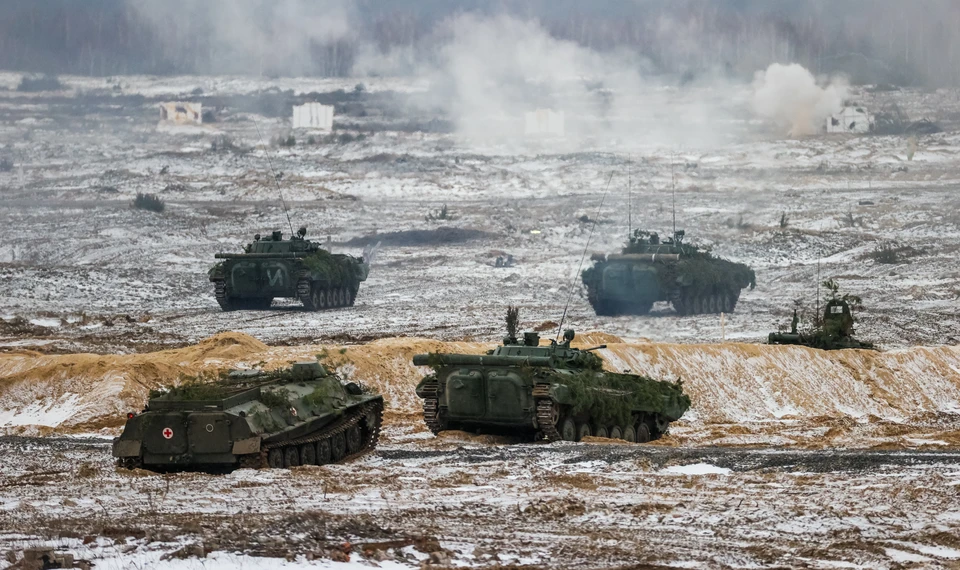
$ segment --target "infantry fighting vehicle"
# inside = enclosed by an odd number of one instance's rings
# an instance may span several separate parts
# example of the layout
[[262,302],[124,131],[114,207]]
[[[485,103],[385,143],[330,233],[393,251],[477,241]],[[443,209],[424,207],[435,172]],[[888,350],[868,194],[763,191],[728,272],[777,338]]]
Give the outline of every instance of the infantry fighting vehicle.
[[755,286],[755,272],[746,265],[721,259],[694,246],[683,243],[684,230],[675,231],[673,238],[661,241],[657,233],[636,230],[620,254],[593,254],[594,265],[583,271],[582,280],[587,289],[589,301],[598,315],[647,314],[655,301],[669,301],[679,315],[733,312],[743,288]]
[[254,241],[246,246],[243,253],[217,253],[215,257],[223,260],[210,269],[209,278],[214,285],[216,299],[224,311],[240,309],[267,309],[274,298],[298,298],[306,309],[311,311],[353,305],[361,282],[367,278],[370,267],[368,259],[342,254],[333,254],[322,248],[318,243],[305,239],[306,228],[302,227],[289,239],[283,239],[282,231],[275,231],[268,237],[261,239],[260,234],[254,235]]
[[768,344],[799,345],[825,350],[830,350],[856,348],[871,349],[875,348],[872,343],[859,341],[853,337],[853,328],[854,322],[850,305],[846,299],[840,298],[834,298],[827,301],[820,322],[815,323],[811,329],[806,331],[798,331],[799,318],[795,309],[790,332],[776,332],[768,334]]
[[681,383],[659,381],[635,374],[606,372],[602,368],[602,360],[593,351],[606,345],[588,349],[570,348],[575,335],[574,330],[566,330],[563,342],[540,346],[540,336],[534,332],[524,332],[522,342],[509,333],[500,346],[482,355],[429,353],[415,356],[413,361],[416,366],[429,366],[434,370],[417,385],[416,392],[423,401],[424,418],[427,425],[435,434],[445,430],[459,430],[520,436],[532,440],[538,439],[576,441],[590,435],[640,442],[656,439],[666,432],[669,422],[679,419],[690,406],[690,398],[683,393]]
[[357,383],[346,383],[316,362],[301,362],[277,371],[233,371],[221,379],[210,382],[189,382],[162,392],[153,392],[143,412],[129,414],[123,433],[113,441],[113,455],[120,466],[160,471],[180,470],[228,471],[238,467],[289,467],[301,465],[335,463],[373,449],[377,445],[383,407],[383,396],[366,392]]

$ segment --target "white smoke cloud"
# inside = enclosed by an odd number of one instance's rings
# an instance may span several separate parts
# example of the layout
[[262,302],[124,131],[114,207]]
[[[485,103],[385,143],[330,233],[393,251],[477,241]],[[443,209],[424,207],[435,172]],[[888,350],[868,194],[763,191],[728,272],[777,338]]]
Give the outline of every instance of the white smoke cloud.
[[335,42],[352,36],[351,17],[354,4],[349,0],[275,0],[269,3],[258,0],[168,0],[161,2],[154,0],[127,0],[134,12],[154,30],[162,40],[168,56],[179,54],[181,45],[210,44],[210,73],[241,73],[258,75],[268,73],[300,74],[310,70],[311,46]]
[[765,70],[757,72],[753,83],[753,105],[757,114],[773,121],[787,129],[790,136],[814,134],[819,132],[827,117],[840,110],[848,92],[848,85],[841,78],[834,78],[824,85],[818,83],[810,71],[798,64],[783,65],[774,63]]
[[643,75],[647,61],[630,51],[597,52],[573,42],[555,38],[536,22],[507,15],[484,16],[464,14],[447,21],[435,32],[440,48],[427,54],[416,54],[408,50],[383,54],[373,49],[362,50],[354,71],[381,74],[404,74],[413,68],[432,88],[419,102],[426,108],[441,108],[450,115],[459,135],[474,141],[521,142],[524,136],[524,113],[546,108],[565,113],[565,136],[563,140],[536,140],[538,146],[568,147],[599,142],[605,145],[707,146],[725,141],[724,132],[729,126],[727,108],[732,98],[724,81],[711,77],[709,86],[681,88],[666,85]]

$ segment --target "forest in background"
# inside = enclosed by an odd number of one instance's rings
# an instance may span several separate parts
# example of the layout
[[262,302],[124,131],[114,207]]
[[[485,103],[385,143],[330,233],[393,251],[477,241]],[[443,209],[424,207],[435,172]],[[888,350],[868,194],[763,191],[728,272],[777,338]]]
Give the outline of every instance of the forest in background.
[[[797,62],[817,74],[845,73],[852,82],[935,87],[960,85],[960,3],[949,0],[850,0],[839,2],[823,0],[615,0],[591,2],[571,0],[211,0],[200,2],[189,0],[7,0],[0,5],[0,68],[25,72],[103,76],[130,74],[226,74],[336,76],[354,75],[357,60],[381,57],[387,62],[403,53],[402,61],[430,61],[446,42],[450,21],[467,12],[490,18],[503,15],[536,22],[551,35],[601,53],[630,53],[643,73],[693,77],[706,72],[746,78],[773,62]],[[377,73],[407,74],[410,66],[379,66]]]

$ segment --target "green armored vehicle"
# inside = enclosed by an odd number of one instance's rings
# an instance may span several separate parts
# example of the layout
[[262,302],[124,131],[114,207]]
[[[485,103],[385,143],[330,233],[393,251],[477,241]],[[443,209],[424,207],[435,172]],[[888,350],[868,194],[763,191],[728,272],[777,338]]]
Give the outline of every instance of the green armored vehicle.
[[274,231],[271,236],[262,239],[258,233],[242,253],[217,253],[215,257],[223,260],[210,269],[209,278],[214,285],[216,299],[224,311],[240,309],[268,309],[274,298],[298,298],[306,309],[311,311],[353,305],[361,282],[367,279],[370,267],[368,259],[342,254],[333,254],[321,248],[319,244],[305,239],[306,227],[301,227],[295,236],[284,240],[281,231]]
[[845,295],[841,297],[837,295],[838,285],[835,281],[829,280],[823,283],[824,287],[832,291],[833,295],[826,303],[821,318],[806,330],[799,330],[799,317],[795,308],[789,332],[776,332],[768,334],[768,344],[799,345],[825,350],[850,349],[876,349],[872,343],[856,340],[853,335],[854,320],[851,309],[851,303],[860,306],[861,300],[858,296]]
[[746,265],[721,259],[694,246],[683,243],[684,230],[675,231],[673,238],[661,241],[657,233],[637,230],[620,254],[593,254],[594,265],[582,272],[582,280],[587,289],[588,300],[598,315],[647,314],[655,301],[669,301],[679,315],[733,312],[743,288],[755,286],[755,272]]
[[179,470],[227,471],[240,467],[259,468],[335,463],[373,449],[378,442],[383,406],[383,396],[367,393],[356,383],[343,384],[338,376],[330,373],[317,362],[302,362],[278,371],[234,371],[214,382],[188,383],[164,392],[153,392],[142,413],[130,413],[123,432],[113,443],[113,454],[121,467],[150,469],[156,471]]
[[606,345],[584,350],[569,347],[575,332],[567,329],[563,342],[540,347],[540,336],[534,332],[524,332],[522,342],[509,333],[500,346],[484,355],[448,354],[435,353],[416,355],[413,360],[416,366],[430,366],[434,370],[417,385],[416,394],[423,399],[424,421],[434,434],[447,430],[459,430],[519,436],[527,439],[578,441],[590,435],[624,440],[630,442],[645,442],[658,438],[666,432],[669,422],[679,419],[690,406],[690,398],[683,393],[681,384],[654,380],[640,375],[603,371],[601,358],[592,352]]

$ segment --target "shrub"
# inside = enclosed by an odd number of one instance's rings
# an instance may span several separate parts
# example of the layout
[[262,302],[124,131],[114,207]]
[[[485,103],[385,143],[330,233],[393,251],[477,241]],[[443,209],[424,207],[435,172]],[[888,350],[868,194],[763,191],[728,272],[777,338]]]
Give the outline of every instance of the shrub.
[[292,147],[296,145],[296,140],[293,134],[289,134],[286,138],[280,137],[278,142],[279,146],[284,147]]
[[5,157],[0,157],[0,172],[11,172],[14,167],[14,162],[12,158],[8,156],[3,156]]
[[23,76],[16,91],[27,92],[56,91],[65,89],[65,87],[55,75],[44,75],[39,77],[33,77]]
[[877,263],[884,264],[896,264],[905,262],[908,259],[914,257],[923,253],[923,250],[917,249],[910,246],[905,246],[896,242],[884,242],[876,246],[874,250],[863,255],[860,259],[870,259]]
[[165,208],[164,201],[156,195],[147,193],[147,194],[138,192],[136,197],[132,203],[132,207],[136,209],[147,210],[155,212],[163,212]]

